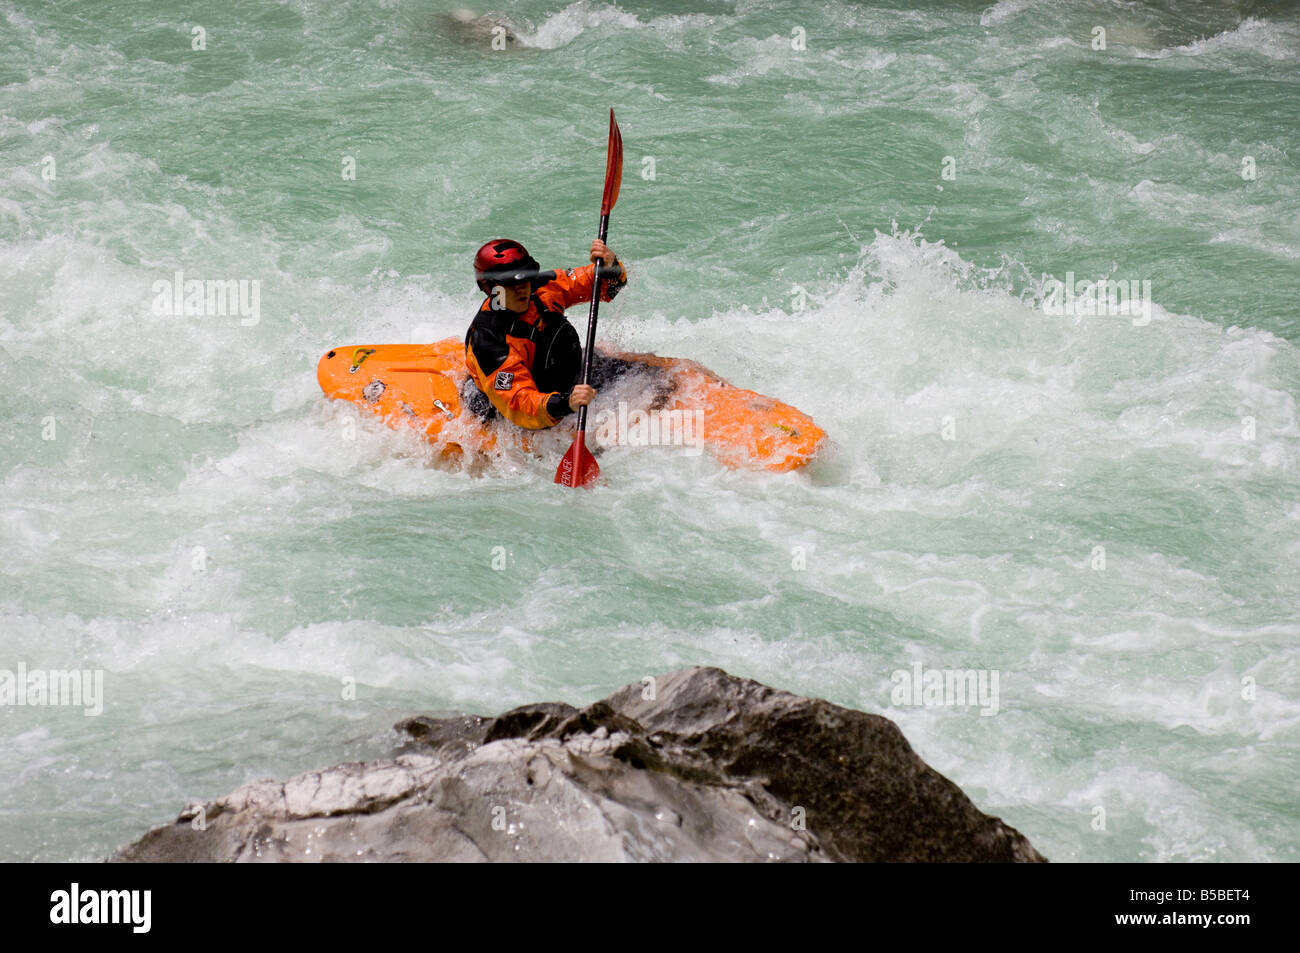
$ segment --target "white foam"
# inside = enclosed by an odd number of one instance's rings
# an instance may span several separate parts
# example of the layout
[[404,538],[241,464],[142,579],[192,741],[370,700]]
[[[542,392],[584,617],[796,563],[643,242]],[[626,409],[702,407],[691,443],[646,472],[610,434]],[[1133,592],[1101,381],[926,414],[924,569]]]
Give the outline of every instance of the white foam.
[[1234,27],[1208,37],[1202,37],[1181,45],[1154,50],[1139,50],[1136,55],[1147,58],[1162,59],[1176,56],[1195,57],[1222,52],[1245,52],[1264,56],[1270,59],[1295,63],[1300,61],[1300,49],[1297,45],[1298,37],[1293,26],[1280,24],[1263,18],[1247,17]]

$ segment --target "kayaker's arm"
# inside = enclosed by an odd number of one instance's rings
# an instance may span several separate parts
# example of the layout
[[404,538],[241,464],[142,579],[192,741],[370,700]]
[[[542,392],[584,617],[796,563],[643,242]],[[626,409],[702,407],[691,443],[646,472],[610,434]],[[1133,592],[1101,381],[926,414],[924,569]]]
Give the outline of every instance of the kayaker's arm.
[[[595,277],[595,264],[556,272],[553,284],[562,292],[564,308],[590,301]],[[626,268],[603,242],[596,238],[592,246],[593,261],[598,257],[603,258],[601,301],[610,302],[627,284]]]

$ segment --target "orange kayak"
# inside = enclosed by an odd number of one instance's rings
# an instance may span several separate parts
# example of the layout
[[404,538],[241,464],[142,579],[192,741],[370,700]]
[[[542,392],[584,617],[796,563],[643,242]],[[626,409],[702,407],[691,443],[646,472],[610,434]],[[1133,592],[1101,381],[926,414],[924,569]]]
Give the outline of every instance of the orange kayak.
[[[774,399],[733,386],[694,361],[598,349],[596,358],[619,370],[614,386],[604,382],[589,414],[588,427],[596,446],[614,444],[679,446],[685,449],[706,449],[728,468],[790,471],[810,462],[826,435],[806,414]],[[326,397],[350,401],[394,428],[410,427],[422,433],[444,457],[491,453],[504,438],[529,451],[541,432],[522,430],[500,420],[487,421],[462,406],[461,389],[467,382],[463,338],[450,338],[427,345],[350,345],[332,349],[319,360],[316,374]],[[553,430],[572,428],[574,418],[566,419]],[[617,408],[605,405],[622,393]]]

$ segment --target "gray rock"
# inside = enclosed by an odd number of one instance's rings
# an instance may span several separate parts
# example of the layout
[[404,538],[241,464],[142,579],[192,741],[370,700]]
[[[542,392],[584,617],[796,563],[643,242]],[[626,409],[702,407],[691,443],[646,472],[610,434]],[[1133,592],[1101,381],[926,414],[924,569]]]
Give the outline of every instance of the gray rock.
[[441,29],[449,36],[467,46],[476,46],[488,50],[513,49],[518,43],[514,25],[503,17],[493,14],[480,15],[462,7],[441,16]]
[[281,782],[257,781],[213,802],[188,804],[175,823],[154,830],[113,856],[123,861],[1044,861],[1020,833],[978,810],[958,787],[923,763],[890,720],[777,690],[712,668],[694,668],[629,686],[581,710],[560,703],[523,706],[495,718],[410,718],[397,726],[409,740],[392,760],[343,764]]

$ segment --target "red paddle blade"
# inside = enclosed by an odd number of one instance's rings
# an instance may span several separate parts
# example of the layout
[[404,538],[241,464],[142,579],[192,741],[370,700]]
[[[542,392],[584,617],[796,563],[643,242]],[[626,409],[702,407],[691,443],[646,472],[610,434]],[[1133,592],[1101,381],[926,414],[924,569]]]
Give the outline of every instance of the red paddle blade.
[[610,113],[609,137],[607,148],[607,164],[601,210],[601,216],[608,215],[616,203],[621,184],[623,161],[623,146],[620,131],[615,119],[612,107]]
[[579,431],[576,435],[573,443],[558,466],[554,483],[570,487],[584,487],[592,485],[599,475],[599,468],[594,458],[585,446],[585,432]]

